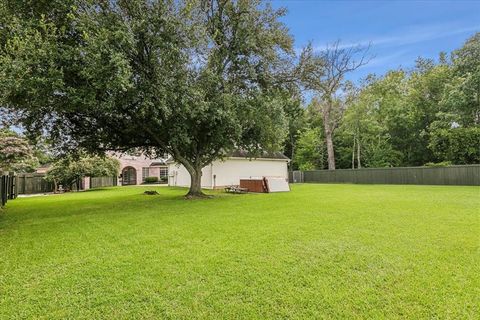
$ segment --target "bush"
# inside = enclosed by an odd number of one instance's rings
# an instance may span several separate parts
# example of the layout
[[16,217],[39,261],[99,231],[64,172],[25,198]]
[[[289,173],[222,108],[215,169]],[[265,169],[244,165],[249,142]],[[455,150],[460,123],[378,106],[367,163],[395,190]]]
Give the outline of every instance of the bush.
[[158,177],[146,177],[144,181],[146,183],[157,183],[159,181]]
[[438,159],[444,161],[449,161],[453,164],[472,164],[480,162],[480,153],[478,145],[480,138],[480,127],[462,127],[447,129],[439,129],[435,130],[431,133],[429,147]]
[[446,167],[452,165],[452,162],[450,161],[444,161],[442,162],[436,162],[438,163],[430,162],[425,164],[425,166],[430,167]]

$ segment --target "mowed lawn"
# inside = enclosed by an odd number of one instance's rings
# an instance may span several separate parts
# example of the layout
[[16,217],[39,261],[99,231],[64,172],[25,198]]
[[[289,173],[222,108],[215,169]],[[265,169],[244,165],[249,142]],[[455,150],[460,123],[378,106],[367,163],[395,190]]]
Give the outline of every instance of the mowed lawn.
[[121,187],[45,197],[21,198],[11,201],[0,215],[0,319],[27,318],[59,319],[72,318],[97,319],[176,319],[367,318],[440,318],[460,319],[477,318],[480,312],[480,187],[303,184],[293,185],[291,193],[232,195],[217,193],[214,199],[188,201],[181,198],[186,189],[158,187],[159,196],[142,195],[143,191],[152,187]]

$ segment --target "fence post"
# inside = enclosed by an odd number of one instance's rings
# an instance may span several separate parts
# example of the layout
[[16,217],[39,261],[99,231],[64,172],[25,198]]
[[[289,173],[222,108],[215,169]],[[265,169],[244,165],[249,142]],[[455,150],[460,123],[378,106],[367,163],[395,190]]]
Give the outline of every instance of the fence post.
[[3,207],[6,203],[6,186],[5,181],[6,183],[6,176],[2,173],[4,172],[0,172],[0,208]]
[[9,184],[7,192],[8,192],[8,199],[15,199],[15,176],[14,172],[9,172],[8,180]]

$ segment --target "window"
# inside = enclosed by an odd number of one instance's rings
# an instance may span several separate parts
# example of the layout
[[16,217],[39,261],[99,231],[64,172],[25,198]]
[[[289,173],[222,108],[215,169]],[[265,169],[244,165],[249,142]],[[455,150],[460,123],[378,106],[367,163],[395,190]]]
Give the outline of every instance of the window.
[[162,180],[162,178],[167,179],[168,177],[168,167],[160,167],[160,180]]
[[145,181],[145,178],[149,177],[149,169],[148,167],[144,167],[143,169],[142,167],[142,181]]

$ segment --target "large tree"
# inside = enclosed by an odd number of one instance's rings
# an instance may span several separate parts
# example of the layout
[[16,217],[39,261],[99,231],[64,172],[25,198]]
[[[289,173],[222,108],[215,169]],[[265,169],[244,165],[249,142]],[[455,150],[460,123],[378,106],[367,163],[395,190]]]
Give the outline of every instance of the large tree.
[[348,83],[345,78],[347,74],[368,63],[369,59],[367,55],[369,48],[359,46],[345,47],[338,41],[317,52],[310,44],[301,52],[299,67],[299,76],[304,87],[313,91],[316,95],[318,108],[322,115],[324,134],[327,147],[328,161],[328,166],[329,170],[335,170],[335,155],[333,135],[338,126],[345,109],[345,101],[342,95]]
[[[284,98],[288,89],[285,85],[293,52],[292,40],[285,27],[278,19],[285,11],[273,9],[259,0],[183,0],[154,0],[78,1],[56,2],[43,6],[4,5],[1,9],[7,17],[2,22],[0,58],[0,73],[1,105],[5,106],[9,116],[30,131],[45,130],[63,149],[82,147],[92,151],[136,149],[151,155],[168,153],[188,170],[191,176],[190,197],[201,196],[201,169],[216,159],[224,157],[234,148],[244,148],[254,155],[267,150],[279,148],[285,136]],[[16,4],[29,1],[12,1]]]

